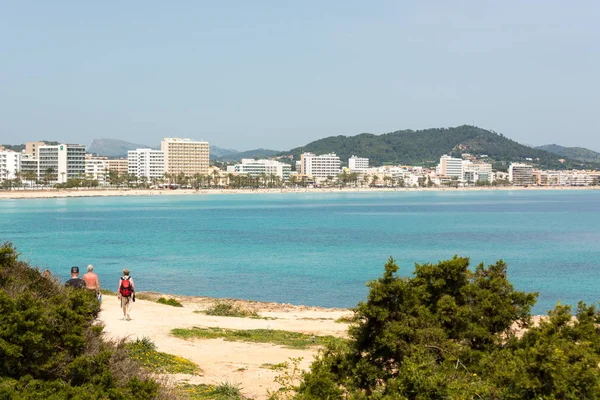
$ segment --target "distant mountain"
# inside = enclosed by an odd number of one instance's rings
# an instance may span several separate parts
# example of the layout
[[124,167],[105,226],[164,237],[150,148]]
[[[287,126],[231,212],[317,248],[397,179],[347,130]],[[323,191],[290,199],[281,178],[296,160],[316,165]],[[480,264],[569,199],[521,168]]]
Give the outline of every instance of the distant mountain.
[[94,139],[91,144],[87,149],[88,154],[89,153],[97,154],[101,156],[112,157],[126,157],[129,150],[134,150],[138,148],[148,148],[151,146],[140,144],[138,144],[121,140],[105,138],[100,139]]
[[[154,146],[150,146],[143,144],[138,144],[121,140],[105,138],[101,139],[94,139],[91,145],[87,148],[87,152],[109,157],[126,157],[129,150],[134,150],[138,148],[145,148],[160,149],[160,144]],[[210,157],[211,159],[238,153],[236,150],[226,149],[210,145]]]
[[581,161],[585,162],[589,162],[600,163],[600,153],[585,148],[577,147],[565,147],[558,145],[554,144],[545,145],[536,147],[538,149],[544,150],[554,154],[572,159]]
[[258,149],[250,150],[242,152],[238,152],[231,154],[223,156],[216,158],[220,161],[238,161],[242,159],[267,158],[277,154],[281,154],[281,151],[260,148]]
[[210,159],[217,159],[239,153],[237,150],[221,148],[216,146],[210,145]]
[[380,165],[385,163],[433,166],[439,162],[439,158],[444,154],[459,156],[464,153],[469,153],[475,155],[487,155],[497,168],[506,168],[511,161],[520,162],[531,162],[541,167],[562,169],[569,168],[598,167],[596,165],[569,159],[564,163],[560,163],[558,155],[543,150],[525,146],[494,132],[473,126],[464,125],[451,128],[435,128],[415,131],[411,130],[404,130],[378,135],[367,133],[360,134],[356,136],[333,136],[314,141],[304,146],[293,149],[281,155],[293,155],[297,160],[302,152],[312,152],[318,154],[335,152],[345,164],[348,158],[353,155],[370,158],[370,165]]

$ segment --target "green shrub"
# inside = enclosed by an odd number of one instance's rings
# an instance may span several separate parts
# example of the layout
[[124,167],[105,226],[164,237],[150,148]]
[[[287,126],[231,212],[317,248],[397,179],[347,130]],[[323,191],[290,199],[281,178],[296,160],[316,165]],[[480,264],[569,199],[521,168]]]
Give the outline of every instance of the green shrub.
[[344,339],[338,338],[331,336],[317,336],[296,332],[280,330],[263,329],[243,330],[238,330],[218,328],[203,328],[196,327],[189,329],[174,329],[170,332],[175,336],[185,339],[213,339],[222,338],[227,341],[241,341],[259,343],[270,343],[291,348],[302,349],[318,346],[322,346],[333,342],[344,341]]
[[18,253],[9,242],[0,247],[0,399],[32,399],[144,398],[167,398],[166,391],[134,362],[128,356],[123,343],[105,342],[102,338],[102,326],[94,325],[99,312],[99,305],[93,293],[82,289],[67,288],[55,279],[43,277],[39,271],[18,260]]
[[247,310],[235,305],[231,302],[219,301],[214,303],[211,307],[203,311],[204,314],[214,316],[237,317],[243,318],[247,317],[254,318],[260,318],[257,312],[252,310]]
[[149,338],[145,337],[128,344],[127,349],[131,358],[137,361],[146,368],[152,372],[161,373],[180,373],[197,375],[201,373],[200,368],[194,363],[184,358],[166,353],[157,351],[154,343]]
[[162,297],[158,299],[157,302],[158,303],[175,307],[183,307],[183,306],[180,302],[173,298],[166,298]]
[[[383,277],[369,283],[370,290],[367,300],[358,304],[355,310],[356,319],[349,329],[350,340],[345,343],[333,342],[321,351],[300,384],[292,388],[296,393],[296,399],[374,399],[501,399],[506,400],[529,399],[600,399],[600,336],[598,332],[600,313],[593,307],[580,303],[573,321],[570,308],[559,304],[538,327],[532,327],[530,311],[538,294],[516,291],[507,279],[507,266],[501,261],[487,267],[481,264],[471,270],[468,258],[456,257],[434,264],[416,265],[413,278],[404,278],[397,275],[398,268],[393,259],[388,260]],[[515,327],[527,330],[521,337],[516,334]]]

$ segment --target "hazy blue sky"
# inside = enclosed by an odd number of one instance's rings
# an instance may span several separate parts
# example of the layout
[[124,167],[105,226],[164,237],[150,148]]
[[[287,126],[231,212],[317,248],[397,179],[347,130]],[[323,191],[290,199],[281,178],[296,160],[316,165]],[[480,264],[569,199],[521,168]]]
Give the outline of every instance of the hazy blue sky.
[[107,137],[154,145],[164,136],[181,136],[207,140],[218,146],[243,150],[260,147],[287,149],[327,136],[473,124],[500,132],[521,143],[536,145],[551,143],[600,149],[600,2],[596,1],[362,1],[119,1],[0,1],[0,143],[15,143],[46,138],[89,145],[93,138]]

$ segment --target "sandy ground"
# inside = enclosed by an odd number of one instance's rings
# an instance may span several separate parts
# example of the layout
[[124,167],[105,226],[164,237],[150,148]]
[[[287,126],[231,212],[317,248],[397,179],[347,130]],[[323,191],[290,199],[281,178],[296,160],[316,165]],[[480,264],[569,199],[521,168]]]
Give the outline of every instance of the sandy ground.
[[267,368],[262,364],[276,364],[288,361],[290,357],[303,357],[300,367],[307,370],[318,349],[298,350],[267,344],[236,342],[228,342],[221,339],[201,340],[184,340],[169,335],[173,328],[218,327],[233,329],[277,329],[317,335],[330,335],[342,337],[346,334],[347,324],[334,322],[340,317],[349,314],[348,310],[286,305],[271,303],[243,302],[247,308],[256,309],[260,315],[270,319],[256,319],[208,316],[193,311],[206,309],[215,300],[204,298],[180,298],[183,308],[159,304],[153,301],[137,299],[131,311],[132,321],[121,320],[123,316],[116,296],[105,295],[102,304],[102,311],[99,318],[105,325],[106,338],[118,339],[126,337],[133,340],[137,338],[148,337],[155,343],[159,351],[181,356],[195,362],[203,371],[202,376],[177,375],[172,378],[193,383],[217,384],[225,382],[238,384],[246,396],[255,399],[266,399],[267,390],[275,390],[279,386],[273,382],[277,372]]
[[456,188],[442,188],[438,187],[430,188],[308,188],[280,189],[203,189],[199,190],[189,189],[172,190],[156,189],[51,189],[0,191],[0,200],[5,199],[61,198],[80,197],[157,196],[171,196],[201,194],[250,194],[273,193],[325,193],[356,192],[391,192],[414,191],[472,191],[509,190],[600,190],[600,186],[576,187],[539,187],[535,186],[529,187],[509,186],[505,187],[478,187]]

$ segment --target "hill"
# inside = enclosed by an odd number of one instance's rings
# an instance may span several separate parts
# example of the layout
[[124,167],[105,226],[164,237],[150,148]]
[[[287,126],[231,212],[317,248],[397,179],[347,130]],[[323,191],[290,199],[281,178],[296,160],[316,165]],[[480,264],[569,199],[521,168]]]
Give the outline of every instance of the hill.
[[[160,144],[154,146],[150,146],[143,144],[138,144],[126,141],[106,138],[94,139],[91,145],[88,147],[87,152],[109,157],[126,157],[129,150],[134,150],[138,148],[145,148],[160,149]],[[226,149],[211,145],[210,148],[210,158],[213,159],[238,153],[238,151],[230,149]]]
[[316,154],[335,152],[345,164],[351,155],[370,158],[370,165],[379,165],[387,163],[432,166],[438,163],[440,157],[444,154],[459,156],[464,153],[469,153],[475,155],[486,155],[495,163],[498,168],[507,167],[509,162],[532,162],[541,167],[561,169],[570,168],[598,167],[596,163],[587,163],[569,159],[565,163],[561,163],[557,155],[543,150],[530,147],[520,144],[500,134],[474,126],[464,125],[450,128],[436,128],[421,130],[402,130],[379,135],[365,133],[354,136],[333,136],[314,141],[304,146],[293,149],[284,154],[292,154],[297,160],[302,152],[312,152]]
[[554,144],[545,145],[536,147],[536,149],[547,151],[554,154],[572,159],[581,161],[585,162],[589,162],[600,163],[600,153],[585,148],[577,147],[566,147]]
[[101,156],[114,157],[122,157],[127,156],[127,152],[130,150],[134,150],[138,148],[146,148],[151,147],[146,145],[133,143],[131,142],[121,140],[105,138],[99,139],[94,139],[91,144],[87,149],[87,152],[90,153],[97,154]]
[[210,159],[219,159],[222,157],[232,156],[239,153],[237,150],[221,148],[216,146],[210,145]]
[[218,157],[215,158],[220,161],[238,161],[242,159],[255,158],[267,158],[277,154],[281,154],[281,151],[260,148],[258,149],[250,150],[242,152],[238,152]]

